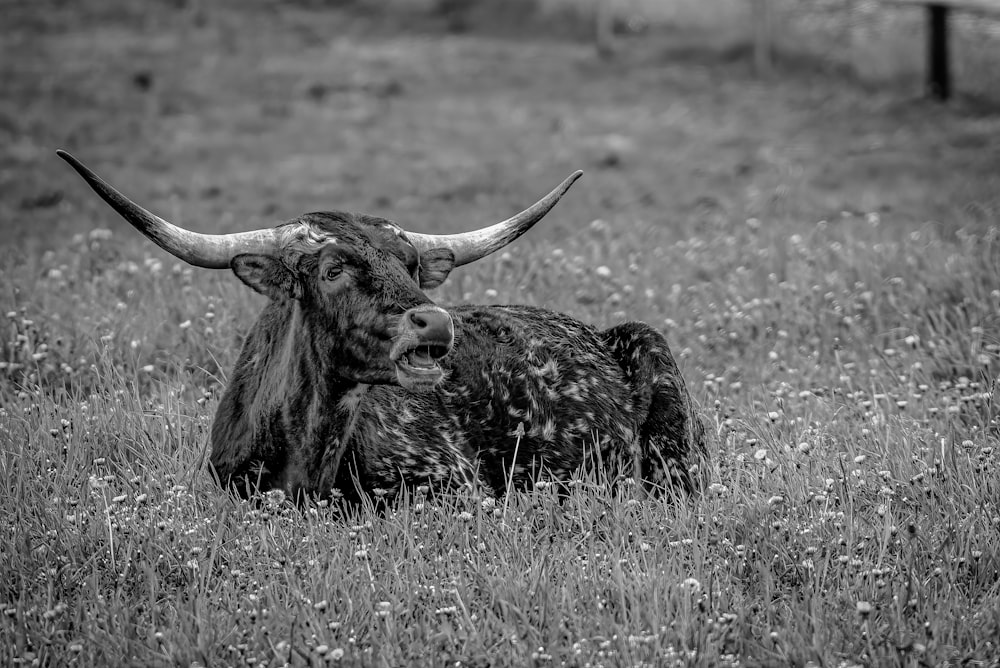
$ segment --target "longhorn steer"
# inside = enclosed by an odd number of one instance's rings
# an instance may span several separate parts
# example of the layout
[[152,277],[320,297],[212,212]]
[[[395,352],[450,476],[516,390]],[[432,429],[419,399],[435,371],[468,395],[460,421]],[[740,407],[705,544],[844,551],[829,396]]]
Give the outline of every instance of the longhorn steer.
[[97,193],[133,226],[167,251],[195,266],[232,269],[240,280],[271,299],[248,334],[217,411],[211,434],[211,462],[221,481],[242,491],[280,488],[292,496],[342,494],[350,498],[379,488],[392,495],[403,486],[424,483],[468,485],[499,495],[511,481],[520,488],[535,479],[566,480],[582,465],[594,464],[641,478],[650,490],[692,491],[694,466],[706,456],[703,424],[693,412],[688,392],[664,337],[648,325],[632,322],[599,331],[567,315],[528,306],[458,306],[446,310],[434,304],[421,289],[437,287],[455,266],[470,263],[509,244],[543,217],[581,174],[577,171],[538,203],[512,218],[479,231],[456,235],[425,235],[408,232],[382,218],[337,212],[307,214],[274,228],[228,235],[202,235],[174,226],[132,202],[67,153],[59,152]]

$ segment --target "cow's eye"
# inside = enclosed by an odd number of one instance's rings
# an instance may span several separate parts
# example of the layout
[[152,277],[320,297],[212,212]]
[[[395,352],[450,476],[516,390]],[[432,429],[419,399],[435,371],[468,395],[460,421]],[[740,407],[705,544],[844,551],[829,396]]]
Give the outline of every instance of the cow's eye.
[[328,281],[332,281],[338,278],[342,273],[343,269],[342,265],[338,264],[333,264],[328,266],[325,270],[324,275],[324,279]]

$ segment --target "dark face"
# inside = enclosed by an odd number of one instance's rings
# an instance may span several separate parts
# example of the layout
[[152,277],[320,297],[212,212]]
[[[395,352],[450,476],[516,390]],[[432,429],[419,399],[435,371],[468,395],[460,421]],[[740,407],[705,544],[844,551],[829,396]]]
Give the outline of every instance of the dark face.
[[428,391],[444,379],[438,361],[451,350],[454,336],[452,320],[446,311],[433,304],[419,288],[439,285],[450,270],[454,260],[450,251],[425,253],[423,257],[390,226],[354,224],[330,229],[326,239],[299,255],[289,254],[282,259],[258,255],[242,255],[233,260],[233,271],[249,286],[275,299],[293,299],[298,301],[316,353],[328,361],[334,374],[355,382],[400,385],[412,391]]

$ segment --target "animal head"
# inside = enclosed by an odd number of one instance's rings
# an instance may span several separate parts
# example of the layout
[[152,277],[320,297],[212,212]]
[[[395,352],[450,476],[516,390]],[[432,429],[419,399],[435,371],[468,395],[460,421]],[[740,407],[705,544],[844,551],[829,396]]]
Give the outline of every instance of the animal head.
[[431,389],[444,378],[439,362],[451,349],[455,333],[450,315],[430,300],[422,290],[440,285],[455,267],[473,262],[511,243],[546,215],[581,174],[578,170],[537,203],[509,219],[475,231],[448,236],[407,232],[393,222],[373,216],[336,212],[306,214],[276,227],[224,235],[200,234],[169,223],[136,204],[65,151],[57,151],[107,203],[127,221],[163,249],[191,265],[217,269],[230,268],[243,283],[274,300],[296,303],[314,350],[341,378],[362,383],[396,383],[413,392]]

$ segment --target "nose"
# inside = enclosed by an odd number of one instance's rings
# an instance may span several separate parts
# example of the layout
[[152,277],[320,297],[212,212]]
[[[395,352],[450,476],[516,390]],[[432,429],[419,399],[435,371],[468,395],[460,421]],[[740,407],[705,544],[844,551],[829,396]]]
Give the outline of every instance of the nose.
[[417,307],[409,310],[404,314],[404,321],[422,343],[432,343],[450,346],[453,339],[453,323],[451,317],[444,309],[433,305]]

